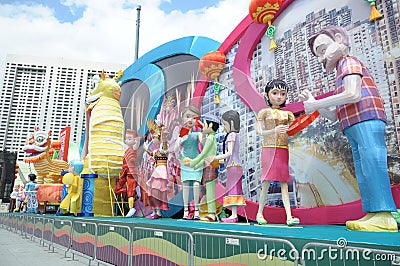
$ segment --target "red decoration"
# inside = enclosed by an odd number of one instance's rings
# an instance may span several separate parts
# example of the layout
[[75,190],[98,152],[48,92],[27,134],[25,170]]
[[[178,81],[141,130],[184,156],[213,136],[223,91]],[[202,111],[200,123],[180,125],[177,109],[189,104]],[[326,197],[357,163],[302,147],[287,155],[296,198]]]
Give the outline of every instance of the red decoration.
[[249,5],[249,13],[251,17],[255,23],[264,24],[271,24],[271,20],[275,17],[276,12],[280,9],[284,0],[251,0],[251,1]]
[[61,140],[56,140],[51,143],[51,147],[57,150],[58,150],[60,149],[62,144]]
[[293,121],[289,127],[288,132],[287,130],[287,135],[292,136],[296,134],[307,127],[309,125],[320,115],[320,114],[317,110],[308,115],[306,114],[305,114],[299,117],[294,121]]
[[199,69],[202,74],[207,77],[214,80],[217,79],[221,72],[224,67],[226,61],[226,57],[225,54],[220,51],[216,50],[218,51],[212,51],[204,55],[201,59],[199,63]]
[[15,174],[14,179],[17,179],[18,178],[19,170],[19,166],[17,163],[15,166]]

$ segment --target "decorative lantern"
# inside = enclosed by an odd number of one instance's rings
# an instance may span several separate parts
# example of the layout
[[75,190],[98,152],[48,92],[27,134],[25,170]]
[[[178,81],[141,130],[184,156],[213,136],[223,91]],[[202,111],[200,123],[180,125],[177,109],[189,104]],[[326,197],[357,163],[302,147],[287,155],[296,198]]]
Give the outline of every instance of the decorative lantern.
[[273,38],[276,30],[276,27],[272,25],[272,19],[274,19],[275,15],[282,5],[284,0],[251,0],[249,7],[249,13],[251,17],[255,23],[264,24],[269,24],[267,29],[266,34],[270,39],[270,45],[269,50],[273,50],[277,47],[275,43]]
[[216,50],[218,51],[212,51],[204,55],[201,59],[199,63],[199,69],[202,74],[207,77],[214,80],[214,86],[213,88],[216,94],[214,102],[215,104],[219,104],[219,91],[222,85],[217,82],[219,76],[221,72],[224,67],[226,61],[226,57],[225,54],[220,51]]
[[374,0],[364,0],[367,1],[371,6],[371,8],[370,19],[368,20],[373,21],[379,19],[383,16],[382,15],[376,8],[376,1]]

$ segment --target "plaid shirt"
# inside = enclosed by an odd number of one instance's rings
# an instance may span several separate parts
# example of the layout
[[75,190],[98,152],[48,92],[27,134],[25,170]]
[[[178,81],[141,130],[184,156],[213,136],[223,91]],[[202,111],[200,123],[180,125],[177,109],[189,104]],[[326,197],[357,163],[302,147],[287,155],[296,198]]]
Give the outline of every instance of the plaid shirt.
[[357,58],[351,56],[347,56],[340,59],[336,67],[337,71],[336,89],[334,94],[338,94],[344,91],[343,78],[348,75],[357,74],[362,77],[361,100],[356,103],[346,104],[337,106],[336,109],[342,131],[355,124],[363,121],[376,119],[386,121],[386,115],[384,109],[383,102],[378,89],[369,71]]

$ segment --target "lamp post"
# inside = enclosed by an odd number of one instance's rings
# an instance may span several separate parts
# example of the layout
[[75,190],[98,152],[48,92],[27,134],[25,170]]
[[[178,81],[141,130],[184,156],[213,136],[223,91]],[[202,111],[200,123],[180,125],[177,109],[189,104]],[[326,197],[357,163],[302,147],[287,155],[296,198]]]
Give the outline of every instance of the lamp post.
[[140,17],[141,5],[137,5],[137,9],[136,7],[137,12],[136,29],[136,36],[135,53],[135,62],[138,58],[139,48],[139,35],[140,21]]

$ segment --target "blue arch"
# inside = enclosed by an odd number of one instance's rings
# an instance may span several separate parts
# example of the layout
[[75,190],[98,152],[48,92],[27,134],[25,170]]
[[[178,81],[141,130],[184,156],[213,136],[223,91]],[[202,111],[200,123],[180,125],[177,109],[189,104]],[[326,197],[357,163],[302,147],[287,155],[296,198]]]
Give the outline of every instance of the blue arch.
[[[188,36],[171,41],[160,46],[150,51],[141,57],[126,69],[124,70],[123,75],[120,80],[123,84],[132,80],[139,80],[146,84],[149,89],[150,97],[149,106],[144,121],[150,118],[154,119],[159,111],[161,106],[165,90],[165,78],[162,69],[154,63],[171,56],[185,54],[194,56],[200,58],[209,51],[218,49],[220,43],[207,37],[195,36]],[[138,130],[138,134],[143,135],[147,132],[147,127],[146,123],[143,123]]]

